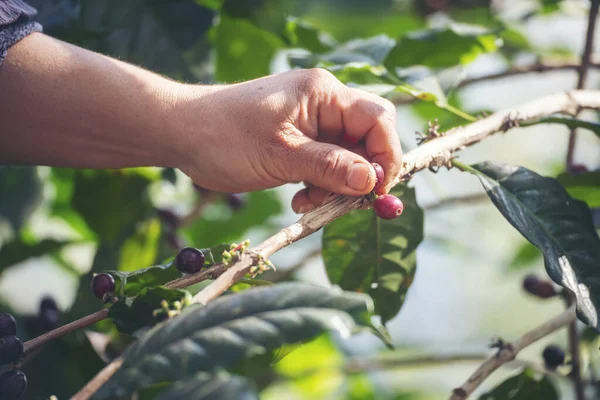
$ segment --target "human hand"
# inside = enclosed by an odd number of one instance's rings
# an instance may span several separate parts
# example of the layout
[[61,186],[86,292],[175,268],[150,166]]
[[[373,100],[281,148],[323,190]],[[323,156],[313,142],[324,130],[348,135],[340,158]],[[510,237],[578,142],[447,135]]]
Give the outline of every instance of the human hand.
[[373,94],[345,86],[328,72],[321,69],[291,71],[238,84],[217,86],[185,86],[178,142],[181,146],[178,167],[200,186],[214,191],[233,192],[249,191],[275,187],[286,183],[304,181],[307,187],[294,196],[292,207],[297,212],[304,213],[323,203],[330,192],[354,196],[367,194],[373,189],[376,180],[371,161],[380,164],[385,172],[385,183],[377,190],[379,194],[387,193],[392,180],[400,170],[401,148],[395,129],[395,108],[392,103]]

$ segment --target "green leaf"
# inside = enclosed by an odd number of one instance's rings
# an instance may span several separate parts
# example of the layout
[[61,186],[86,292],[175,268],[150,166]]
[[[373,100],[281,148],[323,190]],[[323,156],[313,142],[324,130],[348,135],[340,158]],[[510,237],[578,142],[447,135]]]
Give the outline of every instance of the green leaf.
[[178,269],[171,263],[163,265],[158,265],[145,268],[130,272],[111,270],[105,271],[117,279],[115,291],[120,297],[125,296],[130,297],[135,296],[145,288],[163,285],[182,276]]
[[571,196],[586,203],[591,208],[600,208],[600,171],[592,171],[594,172],[589,172],[577,174],[564,173],[558,176],[557,179]]
[[250,400],[259,399],[255,389],[248,380],[243,377],[233,375],[223,372],[216,374],[212,374],[201,372],[188,379],[178,382],[164,392],[159,395],[156,400],[218,400],[227,399]]
[[395,45],[395,41],[386,35],[379,35],[370,38],[362,39],[355,39],[342,44],[329,52],[322,54],[312,54],[304,56],[298,56],[290,57],[290,61],[293,66],[300,66],[304,68],[314,67],[319,64],[330,65],[342,65],[350,63],[364,63],[374,66],[381,66],[386,56],[390,50]]
[[165,319],[166,315],[162,315],[154,316],[154,311],[161,308],[161,303],[164,299],[171,305],[176,301],[184,302],[186,299],[191,301],[191,294],[185,290],[175,289],[170,289],[163,287],[143,288],[136,297],[132,299],[121,299],[116,303],[112,305],[109,311],[108,317],[112,318],[118,330],[124,333],[130,334],[144,327],[153,325]]
[[397,185],[391,192],[404,202],[404,214],[398,218],[391,220],[377,218],[373,210],[362,210],[354,211],[325,226],[323,236],[323,258],[330,281],[344,289],[368,293],[375,301],[375,313],[381,316],[384,324],[397,314],[403,304],[405,296],[412,282],[416,268],[416,250],[423,237],[423,212],[416,202],[415,190],[404,185]]
[[219,10],[220,9],[222,5],[224,0],[196,0],[196,3],[207,8],[215,10]]
[[504,400],[508,399],[515,400],[556,400],[559,398],[556,390],[546,375],[537,380],[534,371],[526,368],[523,372],[506,380],[490,391],[480,396],[478,400]]
[[292,46],[306,49],[314,53],[321,53],[331,50],[336,44],[335,39],[325,33],[320,31],[313,26],[301,20],[294,18],[289,18],[285,28],[285,34]]
[[216,62],[215,71],[217,80],[223,82],[231,82],[248,80],[268,75],[270,71],[270,64],[276,50],[284,46],[283,41],[277,36],[256,26],[246,19],[236,19],[222,13],[215,34]]
[[324,65],[319,65],[329,71],[343,83],[353,83],[361,85],[384,83],[390,83],[386,76],[388,72],[383,66],[374,66],[368,63],[362,62],[352,62],[347,64],[330,66]]
[[8,267],[31,258],[49,255],[61,249],[72,242],[50,240],[52,239],[45,239],[37,243],[26,243],[18,238],[3,245],[0,249],[0,271]]
[[[133,233],[136,224],[152,212],[152,207],[148,199],[146,190],[150,182],[155,179],[142,169],[133,169],[131,170],[113,170],[109,171],[101,170],[94,171],[88,170],[77,171],[74,179],[75,183],[72,200],[72,207],[80,213],[92,230],[97,233],[101,241],[113,244]],[[158,179],[161,174],[157,174]]]
[[157,256],[158,246],[161,230],[161,226],[158,219],[150,219],[139,224],[136,228],[136,232],[123,243],[120,250],[118,270],[122,271],[134,271],[154,263]]
[[518,248],[512,260],[509,265],[511,269],[517,270],[523,268],[530,267],[533,262],[541,258],[542,254],[540,250],[528,241],[524,241]]
[[485,28],[473,25],[459,24],[454,23],[442,28],[432,29],[424,31],[409,33],[399,39],[387,56],[383,64],[392,72],[399,68],[404,68],[417,65],[421,65],[436,68],[450,67],[459,64],[468,64],[481,54],[496,50],[496,35],[491,31]]
[[543,177],[525,168],[498,163],[485,162],[464,168],[478,176],[491,200],[508,221],[527,239],[544,253],[546,270],[553,281],[573,292],[576,296],[578,317],[583,322],[599,330],[598,309],[600,305],[600,239],[593,225],[590,210],[585,203],[572,198],[555,179]]
[[35,210],[42,200],[42,185],[35,167],[28,167],[0,166],[0,197],[2,200],[0,203],[0,220],[5,219],[11,224],[14,231],[18,232],[22,226]]
[[346,336],[358,328],[370,326],[370,300],[363,295],[298,283],[282,283],[273,286],[249,290],[239,294],[221,297],[205,306],[189,307],[179,316],[157,326],[147,332],[123,354],[124,361],[121,367],[97,393],[93,399],[106,399],[130,395],[137,389],[159,382],[180,380],[201,371],[209,372],[222,368],[233,368],[244,359],[266,354],[284,345],[304,341],[315,337],[325,330],[335,330]]
[[[254,227],[264,227],[268,218],[281,213],[282,207],[276,192],[271,190],[248,193],[247,202],[238,212],[232,212],[230,208],[223,204],[217,209],[212,209],[201,218],[200,217],[182,231],[187,237],[190,243],[197,243],[206,246],[214,246],[218,244],[236,241],[243,237],[248,230]],[[222,251],[214,254],[220,256]]]

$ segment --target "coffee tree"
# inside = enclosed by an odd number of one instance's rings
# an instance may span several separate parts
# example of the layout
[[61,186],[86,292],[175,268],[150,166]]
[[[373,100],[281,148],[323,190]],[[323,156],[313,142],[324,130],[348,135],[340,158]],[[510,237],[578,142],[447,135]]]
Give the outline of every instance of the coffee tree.
[[[38,9],[47,34],[139,64],[184,81],[233,82],[269,75],[274,58],[283,53],[290,68],[317,68],[315,74],[332,74],[344,83],[388,97],[400,107],[410,107],[430,122],[417,136],[418,147],[407,150],[390,196],[335,197],[257,245],[244,239],[246,232],[279,213],[283,207],[271,190],[240,195],[215,193],[194,186],[192,207],[184,213],[156,206],[149,193],[157,188],[194,185],[176,171],[145,168],[110,171],[0,167],[0,215],[11,229],[0,249],[0,272],[31,257],[48,256],[80,282],[77,297],[71,309],[61,314],[52,297],[43,299],[35,316],[22,316],[7,308],[0,316],[0,398],[145,399],[237,399],[280,398],[409,399],[424,397],[382,389],[372,382],[370,373],[420,361],[399,355],[385,326],[401,309],[416,270],[416,250],[423,238],[424,211],[419,205],[410,179],[421,171],[445,169],[468,174],[482,185],[488,198],[509,223],[531,243],[522,251],[542,253],[548,277],[526,276],[522,289],[541,299],[563,299],[566,310],[537,328],[523,321],[523,337],[494,341],[489,357],[447,396],[454,400],[467,399],[499,366],[513,362],[523,348],[564,327],[568,327],[570,348],[548,346],[541,356],[543,364],[522,363],[518,372],[478,397],[482,399],[559,399],[555,380],[569,380],[569,392],[578,400],[600,397],[592,359],[581,360],[580,351],[584,346],[597,354],[600,298],[600,244],[597,215],[600,208],[600,171],[590,171],[573,159],[578,129],[600,134],[600,124],[579,114],[584,110],[600,110],[600,91],[584,89],[589,70],[598,67],[592,52],[598,2],[545,0],[520,4],[507,18],[508,1],[417,1],[329,2],[328,9],[321,2],[208,0],[152,1],[30,1]],[[551,178],[521,166],[483,160],[470,166],[460,160],[459,151],[498,133],[539,124],[561,124],[571,129],[564,170]],[[460,103],[460,89],[476,82],[558,70],[573,70],[579,77],[577,87],[504,110],[464,110]],[[517,28],[531,16],[564,12],[568,5],[590,15],[583,55],[559,54],[534,47]],[[320,253],[333,288],[325,288],[295,281],[290,271],[276,271],[270,256],[322,229]],[[386,350],[367,356],[344,356],[339,344],[356,332],[370,333],[387,345]],[[30,218],[41,207],[73,233],[68,239],[45,238],[32,232]],[[506,60],[507,70],[473,78],[464,74],[466,66],[485,53],[495,53]],[[94,243],[96,250],[90,272],[82,273],[63,250],[81,243]],[[309,361],[286,363],[296,353],[304,353]],[[529,65],[516,64],[524,55],[531,55]],[[49,187],[55,193],[49,201],[42,195]],[[577,319],[587,326],[577,330]]]

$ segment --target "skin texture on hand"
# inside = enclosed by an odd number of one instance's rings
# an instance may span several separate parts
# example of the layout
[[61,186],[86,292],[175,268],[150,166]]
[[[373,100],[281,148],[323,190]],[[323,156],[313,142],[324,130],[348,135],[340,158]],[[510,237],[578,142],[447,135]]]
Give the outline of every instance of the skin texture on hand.
[[307,187],[296,194],[292,202],[295,212],[305,212],[321,204],[331,192],[356,196],[371,192],[375,183],[375,172],[370,163],[377,162],[385,170],[386,182],[378,189],[378,193],[387,193],[390,181],[400,169],[401,151],[395,128],[395,108],[390,102],[372,94],[347,87],[323,69],[298,70],[231,85],[186,85],[174,82],[140,68],[94,53],[36,33],[25,38],[10,49],[6,60],[0,67],[0,122],[0,164],[31,164],[81,168],[116,168],[140,166],[166,166],[180,168],[200,186],[214,191],[241,192],[275,187],[290,182],[305,182]]

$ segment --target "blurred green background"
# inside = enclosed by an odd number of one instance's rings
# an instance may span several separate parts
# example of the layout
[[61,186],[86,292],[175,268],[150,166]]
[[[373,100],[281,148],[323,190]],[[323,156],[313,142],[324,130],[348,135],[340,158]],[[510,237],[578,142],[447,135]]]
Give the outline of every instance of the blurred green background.
[[[181,81],[204,84],[241,81],[302,66],[325,66],[347,83],[390,96],[398,105],[398,130],[405,152],[417,146],[415,131],[426,131],[428,122],[438,118],[442,130],[468,122],[458,109],[473,115],[517,105],[547,94],[574,88],[577,77],[575,69],[528,74],[461,86],[461,81],[543,61],[576,62],[583,47],[589,1],[529,0],[250,0],[246,1],[196,0],[28,0],[37,10],[46,34],[130,62]],[[118,171],[79,171],[42,167],[0,167],[0,307],[18,315],[21,322],[37,312],[40,299],[49,294],[58,302],[63,323],[99,309],[88,288],[92,273],[108,269],[134,270],[158,263],[175,255],[174,241],[200,247],[250,238],[254,244],[297,219],[289,205],[298,185],[242,195],[242,208],[231,207],[231,197],[195,190],[190,180],[178,171],[149,168]],[[507,223],[489,201],[434,207],[442,199],[484,193],[477,181],[455,171],[436,172],[424,171],[412,180],[419,205],[425,210],[424,239],[417,251],[418,268],[400,313],[387,325],[395,343],[406,356],[457,355],[468,360],[451,364],[432,362],[347,377],[332,366],[347,357],[372,354],[384,348],[373,336],[361,335],[344,342],[324,336],[287,356],[276,368],[282,375],[317,369],[304,377],[267,386],[261,395],[266,399],[383,399],[443,399],[479,365],[471,359],[485,356],[491,336],[514,338],[562,310],[560,300],[539,301],[521,291],[522,276],[533,271],[543,273],[543,258]],[[71,395],[103,365],[102,358],[119,351],[129,339],[116,335],[107,322],[93,328],[101,335],[80,331],[47,347],[24,365],[31,385],[27,399],[44,399],[55,393],[59,399]],[[563,171],[569,129],[556,125],[539,125],[496,136],[460,153],[465,162],[495,160],[524,166],[544,175],[555,176]],[[271,260],[283,271],[306,259],[306,265],[294,271],[293,279],[330,285],[320,257],[310,257],[321,249],[320,232],[275,255]],[[595,170],[600,167],[598,137],[582,130],[575,153],[577,162]],[[565,332],[559,332],[523,351],[522,358],[540,364],[541,349],[549,342],[566,345]],[[174,234],[158,209],[194,217]],[[523,367],[517,363],[492,376],[481,389],[486,391]],[[553,376],[552,382],[566,400],[572,398],[567,379]],[[391,38],[401,44],[383,66],[380,52],[388,50]],[[583,353],[585,371],[598,362],[596,351]],[[598,74],[593,69],[588,82],[590,89],[598,87]],[[470,24],[466,33],[448,28],[456,23]],[[402,88],[399,94],[388,94],[389,84]],[[23,329],[19,336],[25,341],[32,333]],[[394,78],[381,72],[383,67],[394,71]],[[409,91],[425,101],[410,101]]]

